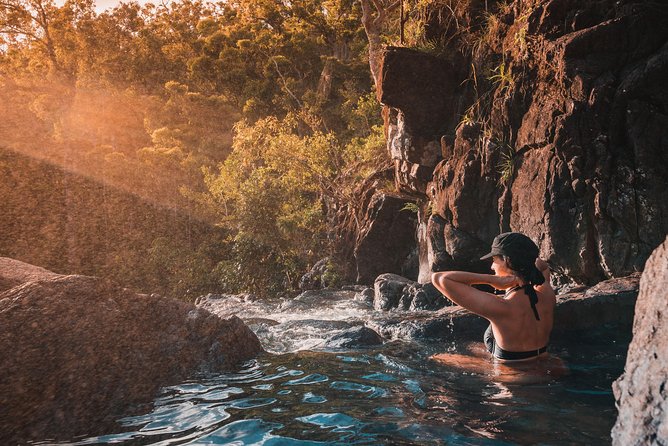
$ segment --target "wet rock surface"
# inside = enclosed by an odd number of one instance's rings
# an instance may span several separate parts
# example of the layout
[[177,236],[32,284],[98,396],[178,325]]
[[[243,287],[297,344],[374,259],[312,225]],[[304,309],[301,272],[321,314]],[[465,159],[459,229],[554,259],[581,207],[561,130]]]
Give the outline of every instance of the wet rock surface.
[[555,332],[561,331],[594,329],[607,325],[622,327],[632,327],[635,306],[638,293],[641,273],[635,273],[629,276],[601,282],[594,286],[577,291],[558,295],[554,322]]
[[373,305],[376,310],[389,310],[396,309],[416,311],[419,310],[437,310],[451,303],[430,283],[421,284],[396,274],[386,273],[377,277],[374,283],[374,294]]
[[229,369],[263,351],[256,336],[239,318],[223,319],[185,302],[154,296],[140,295],[99,278],[84,276],[63,276],[40,270],[20,262],[3,258],[0,262],[0,276],[4,287],[15,285],[0,293],[0,371],[0,438],[5,445],[47,438],[71,439],[79,434],[101,432],[114,427],[117,418],[146,409],[142,405],[152,402],[160,387],[178,382],[196,373]]
[[[639,273],[628,277],[608,280],[590,288],[557,296],[557,303],[553,333],[553,338],[602,327],[629,330],[633,319],[633,311],[638,293]],[[483,318],[473,314],[458,306],[448,306],[436,311],[419,311],[411,313],[403,313],[395,316],[390,312],[386,317],[372,320],[367,324],[386,339],[430,339],[451,342],[481,341],[484,331],[490,322]]]
[[346,348],[358,348],[383,344],[383,339],[377,332],[366,326],[361,326],[348,329],[340,333],[333,336],[326,341],[325,346],[327,348],[335,349]]
[[633,338],[628,351],[624,374],[614,383],[613,388],[619,413],[617,420],[612,432],[613,445],[621,446],[632,445],[659,445],[668,444],[668,326],[665,321],[665,316],[668,312],[668,300],[665,295],[668,288],[668,238],[664,243],[657,248],[647,262],[640,283],[640,289],[633,324]]
[[375,292],[373,288],[364,288],[364,289],[356,293],[354,297],[355,300],[366,303],[372,306],[374,301]]

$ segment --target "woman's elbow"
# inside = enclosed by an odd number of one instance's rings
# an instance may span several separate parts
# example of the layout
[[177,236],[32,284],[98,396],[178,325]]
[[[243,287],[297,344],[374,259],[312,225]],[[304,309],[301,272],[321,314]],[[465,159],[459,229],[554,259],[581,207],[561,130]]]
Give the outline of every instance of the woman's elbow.
[[434,272],[436,273],[432,273],[432,275],[431,280],[433,285],[443,293],[444,292],[446,288],[447,272]]

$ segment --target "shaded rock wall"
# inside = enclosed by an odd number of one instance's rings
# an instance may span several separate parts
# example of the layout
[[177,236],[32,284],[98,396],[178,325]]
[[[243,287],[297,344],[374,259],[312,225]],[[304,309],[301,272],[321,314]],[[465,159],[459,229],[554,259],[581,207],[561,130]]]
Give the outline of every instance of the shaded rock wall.
[[493,17],[473,38],[474,46],[461,39],[457,47],[450,44],[443,58],[404,48],[387,48],[378,94],[385,107],[388,150],[395,161],[395,179],[400,190],[431,204],[430,230],[420,232],[431,246],[431,254],[422,257],[420,276],[424,281],[431,269],[485,267],[476,263],[496,234],[510,230],[523,232],[535,240],[554,269],[559,283],[592,284],[607,278],[624,276],[641,269],[648,256],[668,232],[668,202],[661,196],[668,183],[668,15],[668,5],[662,2],[612,1],[515,1],[507,7],[490,2]]
[[640,288],[633,325],[633,338],[628,351],[624,374],[614,383],[613,388],[619,413],[617,420],[612,432],[613,445],[624,446],[668,444],[668,326],[664,319],[668,313],[668,238],[653,253],[647,262],[640,283]]
[[357,283],[371,284],[379,274],[387,272],[401,274],[411,267],[406,263],[415,244],[415,214],[409,210],[402,210],[409,201],[404,197],[379,192],[372,196],[363,219],[363,226],[358,235],[354,252],[357,268]]
[[116,419],[137,412],[153,401],[160,387],[177,383],[196,373],[229,369],[263,351],[255,334],[236,317],[224,320],[191,304],[154,295],[140,295],[109,282],[94,277],[57,275],[11,259],[0,258],[0,283],[4,284],[0,296],[0,443],[19,444],[29,440],[70,439],[82,434],[92,435],[116,428]]

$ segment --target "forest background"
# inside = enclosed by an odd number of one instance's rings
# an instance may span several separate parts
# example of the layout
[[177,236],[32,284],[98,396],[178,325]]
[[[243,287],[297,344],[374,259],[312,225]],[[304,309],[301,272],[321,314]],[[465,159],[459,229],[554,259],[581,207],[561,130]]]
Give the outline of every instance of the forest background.
[[[380,114],[369,66],[368,40],[363,28],[361,3],[353,0],[243,0],[212,3],[184,0],[159,5],[128,3],[98,14],[91,0],[69,0],[59,7],[50,0],[1,0],[0,13],[0,169],[4,168],[2,185],[4,241],[0,253],[61,272],[100,275],[143,290],[188,298],[207,292],[250,293],[269,295],[295,290],[300,277],[320,258],[336,259],[335,214],[351,204],[356,185],[388,163]],[[335,284],[344,268],[332,260],[328,266],[329,282]],[[150,213],[167,215],[156,220]],[[17,166],[17,156],[27,159]]]

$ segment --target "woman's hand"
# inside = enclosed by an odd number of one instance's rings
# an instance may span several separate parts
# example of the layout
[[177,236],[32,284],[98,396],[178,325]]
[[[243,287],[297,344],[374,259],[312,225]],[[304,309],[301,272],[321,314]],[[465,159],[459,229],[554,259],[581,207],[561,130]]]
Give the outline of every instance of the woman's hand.
[[541,272],[545,272],[544,271],[549,269],[549,265],[545,261],[540,258],[537,258],[535,264],[536,268]]
[[489,284],[496,289],[501,290],[505,290],[517,285],[519,285],[519,280],[515,275],[507,276],[502,276],[492,275],[490,277]]

